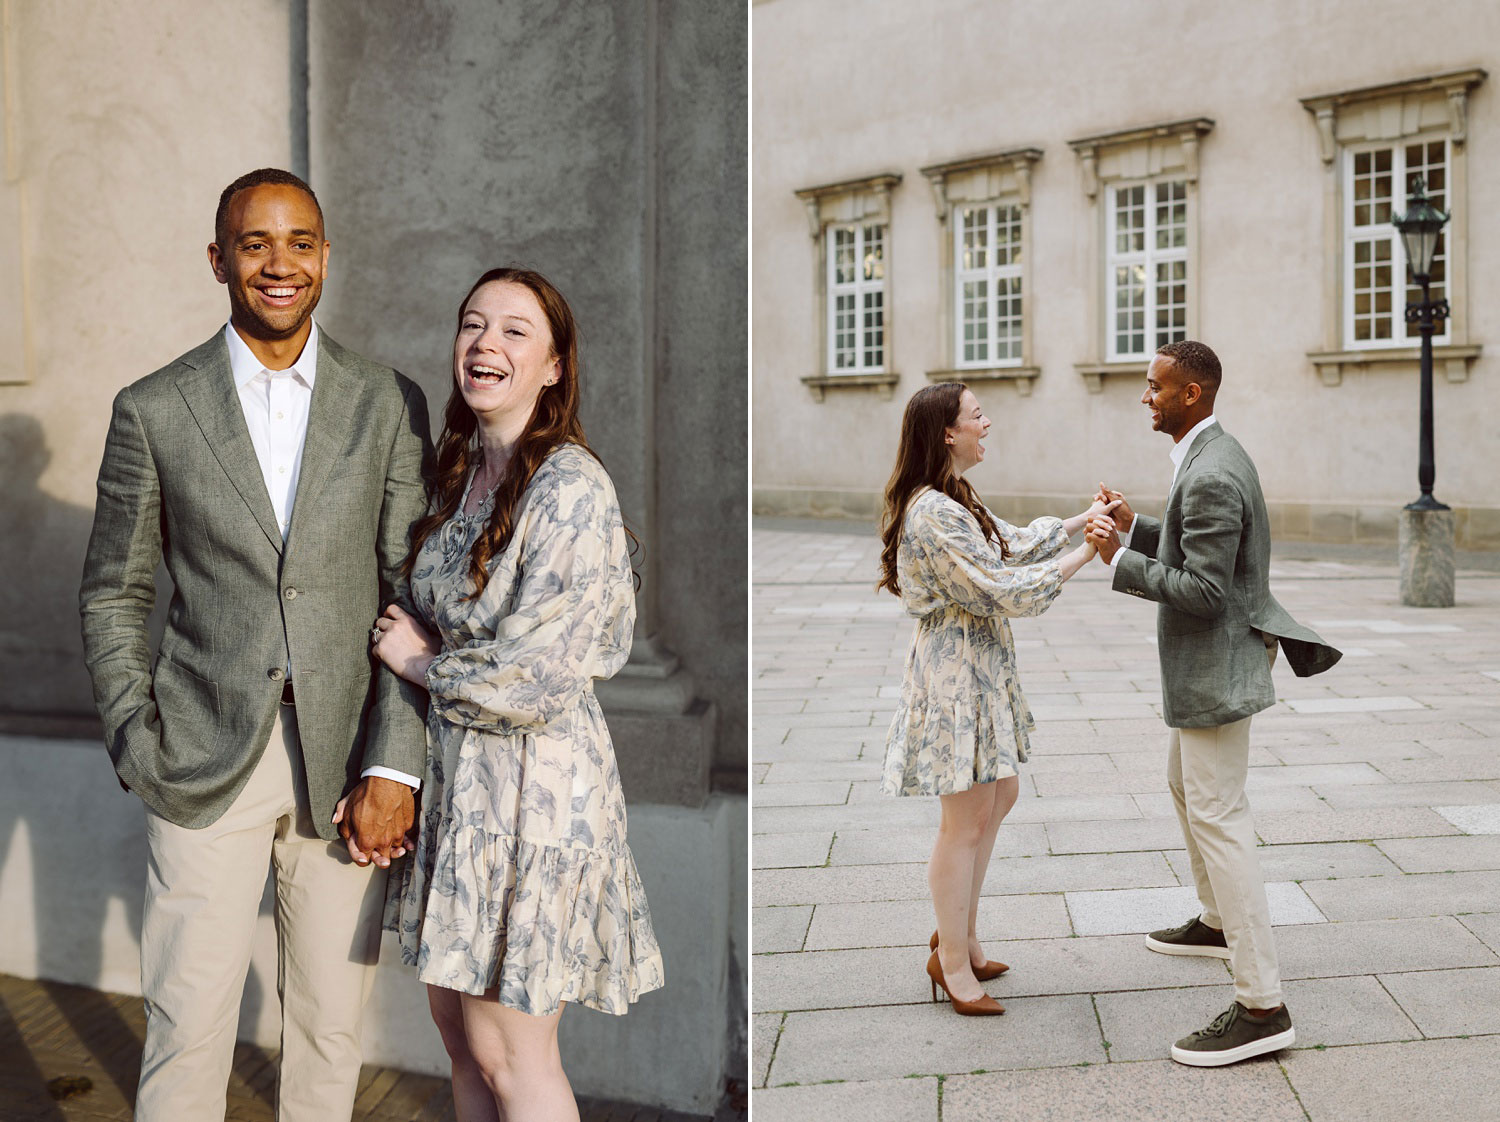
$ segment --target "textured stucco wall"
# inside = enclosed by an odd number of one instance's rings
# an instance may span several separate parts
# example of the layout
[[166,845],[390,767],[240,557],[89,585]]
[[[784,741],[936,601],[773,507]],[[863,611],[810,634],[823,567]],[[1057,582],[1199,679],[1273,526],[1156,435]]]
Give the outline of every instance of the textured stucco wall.
[[[1393,509],[1416,497],[1416,377],[1387,371],[1348,375],[1339,387],[1324,386],[1306,355],[1323,349],[1323,167],[1314,123],[1298,98],[1475,66],[1490,67],[1492,76],[1469,97],[1469,335],[1487,348],[1463,384],[1436,377],[1438,495],[1447,503],[1488,509],[1492,546],[1500,546],[1500,509],[1492,482],[1500,459],[1492,418],[1500,411],[1500,212],[1493,204],[1500,164],[1494,43],[1500,42],[1500,9],[1486,0],[1456,0],[1414,35],[1408,7],[1391,0],[1309,6],[1292,0],[1234,6],[1159,0],[1117,6],[1074,0],[1036,6],[943,0],[917,8],[894,0],[776,0],[753,6],[755,164],[752,170],[754,477],[758,505],[793,507],[807,488],[877,495],[891,467],[902,405],[941,363],[938,333],[938,222],[922,166],[1029,145],[1043,149],[1032,183],[1034,349],[1042,371],[1029,398],[1005,384],[979,389],[995,430],[972,480],[988,496],[1083,495],[1101,478],[1140,496],[1162,496],[1169,476],[1166,439],[1150,431],[1135,379],[1107,379],[1102,394],[1089,394],[1072,364],[1093,357],[1085,288],[1096,278],[1089,245],[1094,216],[1069,139],[1202,115],[1217,122],[1200,146],[1201,337],[1218,351],[1227,369],[1219,416],[1255,456],[1269,500],[1315,510]],[[885,172],[905,176],[893,194],[890,240],[896,392],[888,402],[867,391],[832,392],[817,404],[797,379],[813,370],[812,251],[804,209],[793,190]]]
[[[81,659],[76,598],[110,404],[117,390],[200,343],[228,318],[228,301],[206,264],[218,194],[238,174],[263,164],[287,162],[290,94],[286,73],[289,26],[286,0],[165,0],[145,6],[60,1],[11,5],[10,80],[17,99],[8,107],[15,167],[26,203],[19,237],[28,273],[32,361],[25,384],[0,384],[0,572],[0,712],[92,713],[92,698]],[[234,74],[234,59],[262,59],[250,73]],[[13,356],[24,340],[4,337],[0,347]]]

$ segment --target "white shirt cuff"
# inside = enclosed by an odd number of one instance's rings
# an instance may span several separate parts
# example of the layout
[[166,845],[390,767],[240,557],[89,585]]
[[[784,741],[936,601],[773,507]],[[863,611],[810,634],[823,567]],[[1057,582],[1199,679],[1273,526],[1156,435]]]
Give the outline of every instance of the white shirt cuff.
[[1129,548],[1133,533],[1134,525],[1133,519],[1130,530],[1121,531],[1117,530],[1117,535],[1120,541],[1122,548]]
[[1117,567],[1121,557],[1126,550],[1123,546],[1115,552],[1109,563],[1109,567],[1113,570]]
[[361,773],[362,777],[376,776],[400,782],[415,790],[420,788],[421,782],[419,778],[397,770],[377,765],[373,765],[364,769]]

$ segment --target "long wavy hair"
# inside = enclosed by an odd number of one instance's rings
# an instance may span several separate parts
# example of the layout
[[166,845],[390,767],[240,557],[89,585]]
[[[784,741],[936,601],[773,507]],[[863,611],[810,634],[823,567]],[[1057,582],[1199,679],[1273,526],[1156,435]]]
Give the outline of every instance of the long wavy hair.
[[884,509],[881,525],[881,578],[876,587],[900,596],[897,572],[897,555],[906,513],[913,495],[924,486],[937,490],[956,501],[974,516],[986,538],[996,541],[1003,558],[1011,555],[997,527],[972,486],[953,470],[951,455],[945,439],[946,430],[958,422],[961,398],[968,386],[950,381],[922,388],[909,400],[903,415],[897,460],[884,492]]
[[[564,296],[544,277],[535,271],[511,266],[488,270],[476,280],[459,306],[456,333],[473,296],[482,286],[499,281],[523,285],[537,297],[551,331],[552,358],[558,360],[559,376],[556,384],[543,386],[531,417],[498,483],[489,523],[472,546],[468,574],[473,587],[470,599],[479,597],[489,580],[489,562],[503,551],[514,535],[514,515],[521,496],[545,457],[560,444],[575,444],[599,459],[587,443],[578,415],[579,387],[576,321]],[[410,549],[402,571],[409,580],[424,541],[458,511],[468,477],[480,460],[477,418],[465,402],[454,378],[433,465],[427,484],[428,514],[413,524]]]

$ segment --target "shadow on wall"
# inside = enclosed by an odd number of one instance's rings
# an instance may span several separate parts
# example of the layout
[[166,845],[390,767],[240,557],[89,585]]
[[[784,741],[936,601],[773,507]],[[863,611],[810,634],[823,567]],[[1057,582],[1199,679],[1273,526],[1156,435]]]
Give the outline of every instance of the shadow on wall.
[[[79,639],[77,595],[93,511],[46,494],[39,482],[52,457],[41,423],[26,414],[0,414],[0,574],[0,704],[0,733],[61,732],[70,739],[46,739],[27,735],[0,736],[0,906],[15,934],[0,957],[0,970],[107,990],[139,992],[138,958],[147,857],[140,801],[120,788],[100,739]],[[132,1100],[140,1061],[137,1039],[106,992],[57,1002],[77,1035],[127,1100]],[[246,983],[242,1024],[252,1024],[275,990],[252,971]],[[159,568],[157,609],[151,620],[152,646],[157,646],[172,584]],[[270,894],[262,902],[262,915],[270,914]]]

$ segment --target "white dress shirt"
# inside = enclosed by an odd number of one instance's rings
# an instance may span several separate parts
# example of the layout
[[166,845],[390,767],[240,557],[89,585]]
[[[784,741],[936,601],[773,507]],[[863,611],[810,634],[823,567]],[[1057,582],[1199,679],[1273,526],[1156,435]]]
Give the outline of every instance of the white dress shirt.
[[[285,543],[289,534],[316,373],[316,361],[319,330],[314,320],[303,350],[288,369],[270,372],[258,359],[230,322],[225,330],[232,376],[268,495]],[[415,789],[421,785],[418,778],[387,767],[373,766],[361,773],[395,779]],[[286,672],[291,679],[294,670],[289,664]]]
[[[1169,486],[1169,496],[1181,466],[1193,442],[1202,431],[1216,422],[1216,416],[1212,414],[1192,427],[1180,441],[1175,442],[1170,452],[1170,456],[1173,466],[1172,480]],[[1133,533],[1134,521],[1129,531],[1122,531],[1118,533],[1121,545],[1111,560],[1110,568],[1116,567],[1123,551],[1128,548]]]

